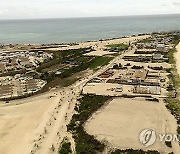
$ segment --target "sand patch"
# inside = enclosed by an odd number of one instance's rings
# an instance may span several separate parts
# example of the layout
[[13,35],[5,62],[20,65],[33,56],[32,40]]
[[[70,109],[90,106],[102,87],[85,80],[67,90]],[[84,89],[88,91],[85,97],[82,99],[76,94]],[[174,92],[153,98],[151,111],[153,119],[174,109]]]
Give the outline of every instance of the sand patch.
[[176,65],[177,71],[180,76],[180,42],[176,47],[177,52],[175,53]]
[[[174,119],[164,106],[164,104],[151,102],[142,100],[132,99],[114,99],[111,103],[93,115],[93,117],[86,123],[85,128],[89,134],[95,135],[99,140],[103,141],[107,141],[114,146],[121,149],[125,149],[130,148],[147,150],[148,149],[143,147],[139,141],[139,134],[143,129],[150,128],[154,128],[157,134],[172,133],[171,126],[177,126]],[[163,153],[170,151],[161,141],[157,141],[154,145],[148,148],[152,150],[157,150]],[[169,124],[172,119],[174,123]]]
[[39,97],[31,99],[28,99],[29,103],[18,105],[5,106],[0,108],[0,113],[4,116],[0,116],[0,153],[5,154],[12,154],[29,153],[31,148],[32,148],[33,140],[36,136],[37,132],[41,130],[41,126],[46,118],[47,113],[48,109],[52,104],[52,102],[57,100],[57,98],[55,97],[51,99]]
[[96,50],[98,51],[93,51],[89,53],[83,55],[90,56],[101,56],[114,54],[117,52],[112,52],[100,50]]

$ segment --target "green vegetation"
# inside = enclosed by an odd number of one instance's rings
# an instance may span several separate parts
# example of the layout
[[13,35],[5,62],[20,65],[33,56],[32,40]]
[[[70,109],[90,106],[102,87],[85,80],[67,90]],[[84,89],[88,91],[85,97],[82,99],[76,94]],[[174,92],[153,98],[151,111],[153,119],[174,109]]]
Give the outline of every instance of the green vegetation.
[[76,148],[76,153],[79,154],[87,153],[90,154],[94,154],[98,152],[102,152],[104,149],[105,145],[94,138],[94,136],[87,134],[83,126],[88,119],[92,116],[92,114],[105,104],[110,98],[109,97],[92,95],[82,95],[82,98],[79,99],[79,104],[76,105],[75,109],[77,112],[77,114],[73,115],[72,119],[69,125],[67,126],[68,130],[68,131],[72,132],[73,136],[74,140],[75,138]]
[[126,150],[117,150],[111,153],[112,154],[161,154],[157,151],[149,151],[151,150],[147,151],[139,150],[128,149]]
[[[168,89],[169,94],[168,98],[165,99],[166,107],[170,110],[172,115],[174,115],[177,120],[177,123],[180,124],[180,100],[177,98],[176,98],[179,93],[178,91],[180,87],[180,78],[177,72],[176,65],[176,61],[174,57],[174,53],[177,52],[175,48],[171,50],[168,53],[169,64],[170,63],[171,63],[173,67],[172,68],[167,70],[168,73],[170,73],[169,78],[170,80],[169,85],[167,91]],[[173,45],[177,45],[179,42],[179,38],[178,38],[175,36],[172,42],[173,43],[175,44]],[[177,132],[180,132],[178,127]]]
[[123,43],[119,44],[111,44],[106,46],[109,47],[113,50],[123,51],[128,49],[129,45],[128,44],[124,44]]
[[[66,64],[70,63],[74,64],[74,62],[75,62],[79,63],[78,62],[82,56],[84,54],[88,52],[89,52],[90,48],[83,48],[79,49],[70,50],[56,51],[48,51],[46,52],[51,53],[53,54],[53,58],[48,60],[41,64],[40,65],[37,69],[38,72],[44,72],[44,69],[47,70],[47,68],[57,65],[62,64]],[[81,62],[80,60],[79,62]]]
[[166,107],[170,110],[172,115],[174,115],[177,120],[177,123],[180,124],[180,100],[176,98],[178,93],[177,92],[178,88],[179,90],[180,84],[180,78],[175,67],[175,63],[174,66],[170,71],[171,74],[169,75],[170,81],[168,88],[167,86],[168,93],[169,91],[168,98],[165,99]]
[[114,57],[97,57],[94,61],[89,67],[91,69],[96,70],[99,66],[103,66],[108,64],[113,58]]
[[63,87],[67,87],[73,84],[81,78],[77,76],[76,75],[76,74],[72,76],[67,78],[63,78],[63,79],[59,77],[54,77],[52,81],[48,82],[39,92],[40,93],[45,92],[54,87],[59,86]]
[[121,63],[119,64],[117,64],[113,66],[113,69],[123,69],[123,67]]
[[[100,66],[103,66],[108,64],[113,58],[114,57],[103,57],[85,56],[84,54],[92,51],[92,49],[90,48],[81,48],[83,49],[79,49],[60,51],[47,51],[53,54],[53,58],[48,60],[43,63],[37,68],[37,73],[38,71],[41,75],[40,74],[40,79],[47,81],[47,85],[42,89],[43,92],[48,90],[51,88],[58,86],[65,87],[63,86],[68,86],[78,80],[79,80],[80,76],[78,73],[84,71],[89,68],[95,70]],[[57,75],[57,72],[61,72],[59,73]]]
[[165,141],[166,146],[170,148],[172,148],[172,143],[168,141]]
[[170,110],[172,115],[174,115],[177,120],[177,123],[180,124],[180,100],[172,98],[168,98],[165,100],[166,106],[169,110]]
[[169,51],[167,56],[168,58],[168,63],[173,64],[177,63],[176,62],[175,57],[174,59],[174,54],[177,52],[175,48],[170,50]]
[[180,134],[180,126],[178,126],[177,131],[178,134]]
[[152,58],[150,57],[137,57],[139,56],[135,57],[130,57],[124,56],[123,59],[125,59],[127,61],[140,62],[142,62],[147,63],[152,61]]
[[152,39],[150,38],[146,38],[148,39],[144,39],[137,42],[139,43],[151,43]]
[[62,142],[61,149],[60,147],[59,154],[72,154],[71,145],[71,144],[68,140],[67,138],[64,138]]
[[175,45],[176,46],[179,44],[180,40],[179,41],[180,37],[180,36],[174,36],[174,38],[171,43]]

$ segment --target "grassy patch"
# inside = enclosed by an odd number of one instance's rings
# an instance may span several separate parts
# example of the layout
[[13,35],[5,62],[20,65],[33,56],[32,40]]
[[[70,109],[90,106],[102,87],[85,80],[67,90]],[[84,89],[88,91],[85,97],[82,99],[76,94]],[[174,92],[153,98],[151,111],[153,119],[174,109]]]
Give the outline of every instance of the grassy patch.
[[67,61],[71,63],[77,62],[78,58],[82,57],[82,55],[88,52],[89,52],[90,48],[82,48],[80,49],[69,50],[59,51],[48,51],[46,52],[51,53],[53,54],[53,58],[46,61],[41,64],[40,65],[37,69],[38,72],[44,72],[44,68],[46,71],[46,69],[51,68],[56,65],[59,66],[57,65],[63,64],[67,64]]
[[166,107],[170,110],[172,115],[174,115],[177,120],[177,123],[180,124],[180,100],[171,98],[167,98],[165,101],[166,105]]
[[178,45],[180,41],[180,37],[178,36],[174,36],[174,38],[171,43],[175,45],[176,47]]
[[83,95],[82,98],[79,99],[79,104],[76,105],[75,109],[77,112],[77,114],[73,115],[72,119],[69,125],[67,126],[68,130],[68,131],[72,132],[73,136],[74,140],[75,138],[76,148],[76,152],[77,154],[81,154],[85,153],[92,154],[99,152],[102,152],[104,149],[105,145],[94,138],[94,136],[87,134],[83,126],[86,121],[92,116],[92,114],[105,104],[108,99],[109,101],[109,97],[92,95]]
[[[100,66],[103,66],[109,63],[110,60],[112,60],[112,57],[97,57],[91,56],[93,57],[84,56],[84,54],[91,51],[91,48],[84,48],[80,49],[73,50],[59,51],[53,51],[53,58],[43,63],[37,68],[37,73],[38,71],[40,75],[41,74],[39,78],[44,80],[47,81],[47,85],[42,89],[43,93],[51,88],[58,86],[68,86],[72,84],[79,79],[80,76],[77,77],[76,74],[85,70],[89,68],[95,70]],[[61,73],[57,74],[57,71]]]
[[40,93],[45,92],[54,87],[67,87],[73,84],[81,78],[81,77],[75,74],[71,76],[66,78],[55,77],[50,81],[46,84],[40,92]]
[[170,50],[169,51],[167,57],[168,55],[168,62],[171,64],[175,64],[176,62],[175,57],[174,59],[174,54],[177,52],[175,48]]
[[138,43],[149,43],[153,40],[151,38],[148,38],[138,41]]
[[129,45],[127,44],[119,43],[121,44],[111,44],[106,46],[109,47],[112,49],[118,49],[119,51],[123,51],[128,49]]
[[93,63],[88,67],[91,69],[96,70],[99,66],[103,66],[108,64],[113,58],[114,57],[97,57]]
[[62,142],[61,149],[60,147],[59,154],[72,154],[71,145],[71,144],[68,140],[67,138],[64,138]]
[[[175,48],[169,51],[167,57],[168,55],[169,63],[173,64],[172,65],[172,67],[169,71],[170,75],[169,76],[170,82],[170,86],[168,87],[169,95],[168,93],[168,98],[165,99],[166,107],[170,110],[172,115],[174,115],[177,120],[177,123],[180,124],[180,100],[177,98],[172,98],[175,96],[175,97],[179,95],[179,92],[178,91],[180,87],[180,78],[177,72],[176,65],[176,61],[174,57],[174,53],[177,52]],[[178,40],[175,36],[175,39],[171,42],[174,43],[176,46],[179,42],[179,38]],[[175,93],[177,94],[174,95],[174,93]]]

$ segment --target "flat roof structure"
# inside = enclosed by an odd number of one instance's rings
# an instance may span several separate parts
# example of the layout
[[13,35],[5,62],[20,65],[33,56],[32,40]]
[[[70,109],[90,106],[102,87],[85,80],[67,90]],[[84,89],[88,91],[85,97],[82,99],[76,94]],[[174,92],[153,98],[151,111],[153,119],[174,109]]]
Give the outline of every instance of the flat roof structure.
[[144,69],[140,69],[142,70],[136,70],[133,75],[132,78],[132,79],[136,79],[145,80],[146,76],[147,76],[148,70]]

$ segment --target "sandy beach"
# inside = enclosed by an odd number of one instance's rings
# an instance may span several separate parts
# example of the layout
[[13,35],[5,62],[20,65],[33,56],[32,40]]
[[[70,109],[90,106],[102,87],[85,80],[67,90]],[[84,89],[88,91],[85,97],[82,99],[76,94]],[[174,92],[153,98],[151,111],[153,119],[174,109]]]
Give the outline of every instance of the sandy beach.
[[[55,48],[50,48],[46,50],[50,50],[56,51],[60,50],[63,50],[76,49],[89,47],[91,46],[98,50],[99,50],[100,54],[102,54],[101,51],[102,53],[102,48],[103,50],[105,46],[111,44],[127,43],[143,39],[150,37],[152,35],[143,35],[141,36],[131,37],[116,39],[109,40],[103,41],[86,42],[79,43],[78,45],[74,45],[65,47]],[[96,51],[96,55],[98,55],[97,53]]]

